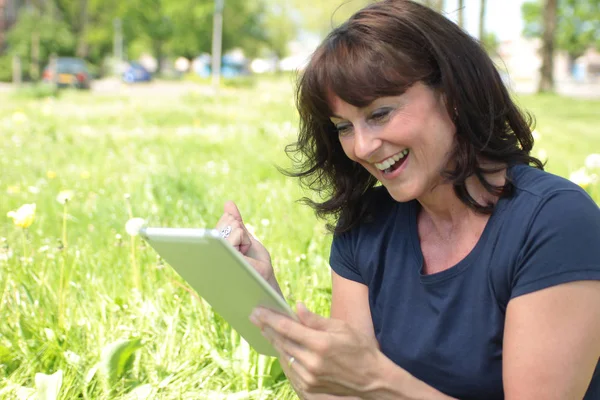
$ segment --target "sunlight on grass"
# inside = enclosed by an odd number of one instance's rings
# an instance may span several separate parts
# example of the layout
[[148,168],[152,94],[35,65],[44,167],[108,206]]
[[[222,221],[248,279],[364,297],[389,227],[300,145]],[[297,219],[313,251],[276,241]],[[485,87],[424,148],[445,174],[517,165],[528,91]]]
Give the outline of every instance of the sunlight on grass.
[[[283,147],[294,140],[297,122],[290,79],[260,81],[253,87],[223,90],[218,96],[193,91],[180,97],[101,96],[72,92],[61,93],[58,98],[39,99],[2,95],[0,158],[0,216],[0,306],[0,398],[28,397],[40,390],[60,390],[60,398],[295,399],[276,360],[258,355],[135,235],[128,235],[126,222],[138,217],[153,225],[197,227],[214,226],[227,199],[236,200],[247,222],[270,251],[284,293],[291,304],[300,299],[321,315],[329,314],[330,278],[327,262],[331,238],[309,208],[294,202],[303,195],[294,180],[280,175],[275,166],[290,166]],[[581,183],[598,201],[600,194],[597,178],[600,166],[589,153],[600,153],[598,101],[567,100],[553,96],[520,96],[520,105],[536,114],[538,140],[534,152],[548,158],[548,170],[567,177],[583,168],[590,181]],[[19,207],[35,203],[34,214],[23,211]]]

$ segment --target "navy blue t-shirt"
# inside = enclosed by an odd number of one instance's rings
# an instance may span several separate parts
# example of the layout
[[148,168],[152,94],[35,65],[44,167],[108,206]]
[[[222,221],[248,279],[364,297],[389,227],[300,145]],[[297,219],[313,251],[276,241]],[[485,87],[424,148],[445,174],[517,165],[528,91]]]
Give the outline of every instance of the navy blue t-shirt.
[[[368,285],[369,301],[375,333],[384,354],[414,376],[444,393],[459,399],[503,399],[502,356],[505,310],[511,298],[562,283],[580,280],[600,280],[600,209],[581,188],[565,179],[525,165],[511,167],[509,174],[515,186],[513,197],[500,199],[478,242],[470,253],[456,265],[439,273],[424,275],[422,271],[423,260],[417,230],[417,217],[419,205],[416,201],[401,203],[394,201],[383,187],[372,189],[370,202],[371,216],[350,231],[334,237],[330,259],[331,268],[340,276]],[[585,399],[600,399],[600,368],[597,367]]]

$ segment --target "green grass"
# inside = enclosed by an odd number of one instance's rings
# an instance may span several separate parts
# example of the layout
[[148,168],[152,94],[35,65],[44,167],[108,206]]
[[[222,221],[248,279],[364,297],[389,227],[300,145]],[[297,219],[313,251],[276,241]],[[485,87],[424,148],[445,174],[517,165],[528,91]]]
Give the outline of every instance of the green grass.
[[[266,80],[221,91],[218,96],[197,92],[181,96],[102,96],[63,91],[57,99],[2,95],[0,114],[0,235],[3,239],[0,261],[0,399],[26,396],[35,388],[35,373],[51,374],[61,369],[64,373],[60,398],[105,399],[156,398],[166,399],[245,398],[295,399],[276,361],[254,353],[209,306],[190,292],[181,279],[136,237],[132,239],[125,233],[125,223],[131,216],[144,218],[154,225],[198,227],[215,225],[226,199],[236,200],[246,220],[271,252],[281,288],[291,304],[300,299],[323,316],[329,313],[330,280],[327,262],[330,239],[310,209],[295,202],[302,194],[295,180],[280,175],[275,166],[290,166],[282,148],[294,140],[297,118],[293,105],[293,89],[288,78]],[[549,170],[565,176],[582,166],[588,153],[600,152],[599,117],[600,102],[568,99],[554,96],[521,96],[518,103],[535,114],[541,138],[535,151],[546,150]],[[102,374],[107,346],[123,340],[138,346],[121,376],[110,378]],[[25,232],[3,216],[25,203],[37,203],[36,219]],[[65,207],[55,199],[59,192],[66,189],[75,193]],[[112,356],[126,361],[127,351],[113,351]],[[598,186],[587,189],[598,199]],[[139,288],[134,281],[137,271],[141,276]]]

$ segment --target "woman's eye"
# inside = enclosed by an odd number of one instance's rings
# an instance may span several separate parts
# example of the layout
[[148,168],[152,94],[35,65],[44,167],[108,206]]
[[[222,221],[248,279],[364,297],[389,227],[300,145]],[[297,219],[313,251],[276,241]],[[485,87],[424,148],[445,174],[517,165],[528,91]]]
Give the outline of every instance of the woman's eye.
[[336,130],[338,133],[338,134],[342,136],[348,134],[351,130],[352,126],[348,124],[340,124],[335,126]]
[[385,110],[378,110],[372,113],[370,119],[376,122],[380,122],[386,120],[389,116],[392,110],[388,109],[383,109]]

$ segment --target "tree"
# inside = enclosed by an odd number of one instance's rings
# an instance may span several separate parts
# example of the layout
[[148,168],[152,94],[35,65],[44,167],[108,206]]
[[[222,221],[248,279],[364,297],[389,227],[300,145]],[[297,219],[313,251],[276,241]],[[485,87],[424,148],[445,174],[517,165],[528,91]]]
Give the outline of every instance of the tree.
[[464,4],[464,0],[459,0],[458,5],[458,25],[462,28],[464,28],[464,9],[465,5]]
[[443,10],[444,2],[443,0],[423,0],[423,3],[427,6],[437,11],[441,11]]
[[369,4],[373,0],[361,0],[347,1],[341,0],[331,1],[311,0],[313,1],[303,0],[293,0],[293,7],[299,11],[301,18],[300,24],[306,30],[322,38],[334,28],[345,21],[357,11]]
[[481,41],[485,41],[486,35],[485,25],[486,5],[486,0],[480,0],[480,4],[479,23],[479,38]]
[[9,49],[9,54],[19,56],[21,60],[23,71],[29,71],[28,77],[37,80],[39,76],[39,67],[47,63],[51,54],[68,55],[74,55],[76,40],[67,23],[63,20],[54,17],[51,3],[37,3],[28,8],[24,8],[20,11],[17,21],[9,31],[6,38]]
[[540,71],[541,75],[538,88],[538,92],[550,92],[554,90],[553,68],[554,48],[554,41],[557,22],[557,0],[546,0],[544,10],[542,44],[542,63]]
[[[559,0],[557,4],[557,23],[555,37],[555,49],[567,51],[571,63],[586,52],[591,46],[600,49],[600,0]],[[531,2],[524,3],[522,7],[522,14],[525,22],[523,34],[527,37],[534,38],[541,38],[543,34],[543,6],[539,0]]]

